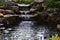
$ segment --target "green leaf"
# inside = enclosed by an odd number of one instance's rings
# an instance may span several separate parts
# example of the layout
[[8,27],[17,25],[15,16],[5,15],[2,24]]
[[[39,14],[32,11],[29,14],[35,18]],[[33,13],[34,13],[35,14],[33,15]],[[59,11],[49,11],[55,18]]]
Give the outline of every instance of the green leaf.
[[46,0],[46,3],[47,7],[54,8],[60,8],[60,1],[54,0]]
[[5,3],[1,1],[0,2],[0,6],[3,6]]
[[56,5],[54,0],[46,0],[46,3],[48,7],[52,7],[52,8],[56,6],[54,5]]

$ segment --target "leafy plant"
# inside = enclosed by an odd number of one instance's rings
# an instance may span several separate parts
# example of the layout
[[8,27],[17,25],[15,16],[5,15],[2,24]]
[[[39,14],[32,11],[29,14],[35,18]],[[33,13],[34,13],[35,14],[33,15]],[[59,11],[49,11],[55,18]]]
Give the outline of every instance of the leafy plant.
[[60,40],[60,36],[59,38],[58,34],[54,35],[56,36],[52,36],[52,38],[47,39],[49,40]]
[[0,2],[0,6],[3,6],[5,3],[1,1]]
[[55,8],[59,8],[60,6],[60,1],[54,0],[46,0],[47,7]]
[[60,1],[56,1],[58,2],[55,2],[57,8],[60,8]]
[[48,7],[55,7],[55,3],[54,0],[46,0],[46,3]]

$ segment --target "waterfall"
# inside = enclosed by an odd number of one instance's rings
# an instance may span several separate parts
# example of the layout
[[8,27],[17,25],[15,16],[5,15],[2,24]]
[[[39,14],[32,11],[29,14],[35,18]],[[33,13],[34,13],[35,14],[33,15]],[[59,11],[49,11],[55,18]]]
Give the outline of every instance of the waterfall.
[[30,19],[30,18],[29,14],[26,14],[31,12],[29,11],[27,11],[23,10],[25,11],[20,11],[21,15],[25,17],[24,18],[25,20]]
[[[45,40],[44,36],[45,37],[48,37],[47,33],[48,29],[46,29],[44,25],[42,26],[37,24],[37,26],[35,25],[35,21],[28,21],[26,20],[30,20],[30,17],[28,13],[30,13],[29,9],[28,11],[26,10],[21,11],[20,9],[20,12],[23,17],[24,15],[24,20],[26,21],[21,21],[17,26],[11,26],[14,27],[14,31],[9,31],[13,29],[8,28],[10,29],[9,30],[5,29],[3,32],[5,33],[1,36],[1,40],[37,40],[35,39],[40,40]],[[24,13],[24,14],[23,15],[23,13]],[[14,22],[14,24],[15,24],[15,23]],[[36,27],[36,28],[35,29],[35,27]],[[46,40],[47,40],[47,39],[46,38]]]

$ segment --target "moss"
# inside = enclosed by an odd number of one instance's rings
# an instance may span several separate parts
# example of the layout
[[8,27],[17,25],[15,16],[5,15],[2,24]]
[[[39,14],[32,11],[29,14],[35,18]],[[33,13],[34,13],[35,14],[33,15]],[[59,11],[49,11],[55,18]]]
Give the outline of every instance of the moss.
[[23,3],[28,4],[32,2],[34,0],[23,0]]
[[11,0],[14,2],[21,3],[28,4],[32,2],[34,0]]
[[19,1],[17,0],[12,0],[12,1],[17,3]]

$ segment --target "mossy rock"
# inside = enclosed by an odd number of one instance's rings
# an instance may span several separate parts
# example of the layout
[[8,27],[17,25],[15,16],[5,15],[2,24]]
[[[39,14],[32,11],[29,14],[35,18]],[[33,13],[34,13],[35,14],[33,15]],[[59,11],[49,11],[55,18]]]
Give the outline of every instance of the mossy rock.
[[19,0],[19,2],[25,4],[29,4],[33,2],[35,0]]
[[14,2],[24,4],[29,4],[35,0],[11,0]]
[[17,0],[12,0],[12,1],[17,3],[19,1]]
[[32,0],[26,0],[22,1],[26,4],[28,4],[34,1]]

